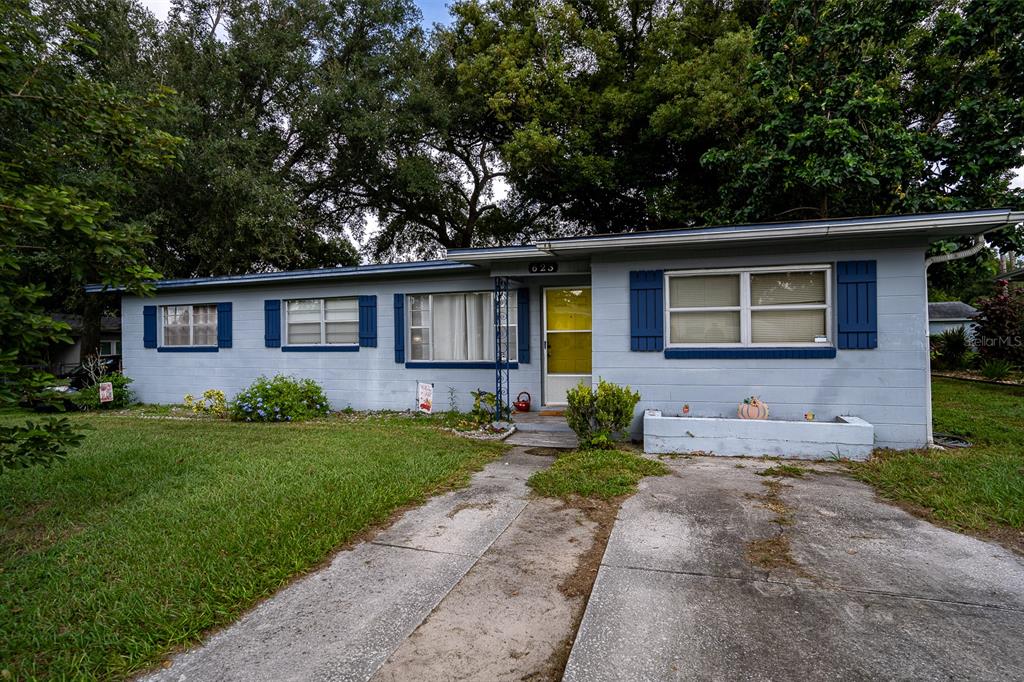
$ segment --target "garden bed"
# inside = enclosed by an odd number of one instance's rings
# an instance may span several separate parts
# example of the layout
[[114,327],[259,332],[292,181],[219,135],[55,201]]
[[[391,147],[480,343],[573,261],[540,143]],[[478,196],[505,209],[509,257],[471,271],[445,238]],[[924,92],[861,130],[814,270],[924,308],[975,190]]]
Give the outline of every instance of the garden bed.
[[644,452],[651,454],[671,454],[696,453],[731,456],[767,456],[803,459],[845,458],[863,461],[869,457],[874,446],[874,426],[861,419],[851,416],[841,416],[830,422],[821,422],[695,417],[664,417],[659,410],[647,410],[644,419]]

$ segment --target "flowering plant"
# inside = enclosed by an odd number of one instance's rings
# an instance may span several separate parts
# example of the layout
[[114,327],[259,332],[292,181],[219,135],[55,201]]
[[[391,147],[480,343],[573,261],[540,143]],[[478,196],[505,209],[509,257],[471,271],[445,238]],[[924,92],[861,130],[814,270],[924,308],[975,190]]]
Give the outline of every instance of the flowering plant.
[[248,387],[237,395],[230,405],[231,418],[238,421],[255,422],[290,422],[326,416],[330,411],[328,400],[322,388],[312,379],[299,379],[282,375],[277,375],[271,378],[261,376]]
[[201,398],[197,400],[190,394],[185,395],[183,401],[186,407],[196,414],[209,414],[218,417],[225,417],[228,413],[228,409],[225,395],[222,391],[215,389],[208,389],[203,393]]

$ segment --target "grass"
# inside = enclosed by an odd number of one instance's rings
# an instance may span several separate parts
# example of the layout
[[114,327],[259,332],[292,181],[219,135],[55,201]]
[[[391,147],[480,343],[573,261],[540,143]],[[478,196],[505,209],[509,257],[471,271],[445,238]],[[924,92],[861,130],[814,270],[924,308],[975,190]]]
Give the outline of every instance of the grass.
[[810,471],[803,467],[787,464],[777,464],[756,473],[761,476],[771,476],[795,478],[801,478]]
[[1004,386],[935,378],[933,382],[934,430],[959,435],[973,442],[973,447],[963,449],[878,452],[868,462],[851,464],[853,475],[873,485],[883,496],[908,505],[912,510],[948,527],[994,537],[1024,552],[1024,393],[1024,387]]
[[545,497],[566,498],[573,496],[590,497],[606,500],[635,492],[637,483],[646,476],[666,475],[668,468],[661,462],[650,460],[631,452],[619,450],[582,450],[563,454],[549,468],[533,473],[527,484],[536,492]]
[[[386,520],[395,510],[464,480],[504,447],[459,438],[422,419],[396,416],[334,419],[313,423],[272,425],[154,419],[112,415],[74,415],[71,419],[90,429],[85,442],[64,462],[49,469],[35,468],[0,474],[0,678],[122,678],[155,664],[171,648],[193,642],[207,629],[228,623],[296,575],[313,568],[368,526]],[[5,411],[0,422],[21,416]]]

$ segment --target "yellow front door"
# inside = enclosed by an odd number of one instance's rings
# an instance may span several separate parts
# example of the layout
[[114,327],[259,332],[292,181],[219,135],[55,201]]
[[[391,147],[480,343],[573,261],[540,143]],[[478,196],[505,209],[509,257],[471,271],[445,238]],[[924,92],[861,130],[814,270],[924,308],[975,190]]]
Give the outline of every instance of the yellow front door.
[[587,287],[573,288],[549,288],[544,290],[544,337],[545,353],[544,404],[565,404],[567,391],[581,382],[591,384],[592,354],[591,289]]

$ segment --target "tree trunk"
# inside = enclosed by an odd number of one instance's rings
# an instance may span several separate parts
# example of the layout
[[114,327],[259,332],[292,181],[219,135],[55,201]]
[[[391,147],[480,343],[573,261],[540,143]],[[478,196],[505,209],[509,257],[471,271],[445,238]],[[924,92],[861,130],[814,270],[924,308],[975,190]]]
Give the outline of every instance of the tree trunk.
[[100,343],[101,321],[103,308],[102,295],[87,295],[84,298],[82,327],[79,362],[91,355],[98,355]]

